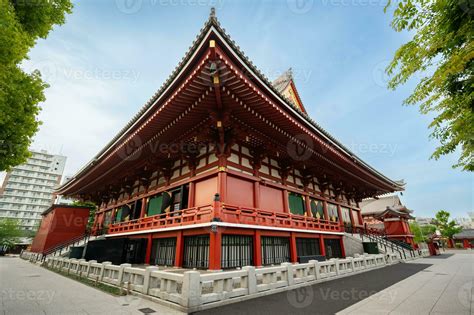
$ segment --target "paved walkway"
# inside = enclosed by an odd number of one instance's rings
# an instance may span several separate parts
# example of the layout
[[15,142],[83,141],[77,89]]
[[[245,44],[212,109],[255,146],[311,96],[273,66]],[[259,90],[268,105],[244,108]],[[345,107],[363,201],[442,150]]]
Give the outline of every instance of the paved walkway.
[[[203,314],[272,314],[390,314],[474,314],[474,251],[454,251],[443,256],[420,259],[413,262],[394,265],[368,272],[307,287],[224,306],[201,312]],[[132,296],[116,297],[62,276],[17,258],[0,257],[0,315],[15,314],[143,314],[150,308],[156,314],[183,314],[147,300]]]
[[457,251],[437,257],[420,259],[413,262],[393,265],[388,267],[299,289],[233,304],[200,312],[204,314],[269,314],[273,315],[286,314],[411,314],[419,315],[430,314],[474,314],[473,290],[474,272],[474,251]]
[[[253,315],[306,314],[333,314],[346,308],[392,285],[401,280],[411,276],[429,267],[429,264],[397,264],[375,270],[306,287],[262,297],[203,311],[199,314],[246,314]],[[391,296],[387,296],[383,299],[391,299]]]
[[59,314],[63,315],[70,314],[139,314],[143,315],[146,308],[153,310],[155,314],[184,314],[156,303],[133,296],[125,296],[117,297],[67,278],[18,258],[6,257],[0,257],[0,294],[1,298],[0,315],[19,314],[23,315],[36,314]]
[[[427,314],[474,314],[474,251],[459,251],[448,252],[440,256],[421,259],[405,265],[428,264],[433,264],[424,270],[386,289],[381,291],[367,299],[355,304],[341,312],[341,314],[414,314],[418,315]],[[394,298],[388,301],[383,298],[388,296]]]

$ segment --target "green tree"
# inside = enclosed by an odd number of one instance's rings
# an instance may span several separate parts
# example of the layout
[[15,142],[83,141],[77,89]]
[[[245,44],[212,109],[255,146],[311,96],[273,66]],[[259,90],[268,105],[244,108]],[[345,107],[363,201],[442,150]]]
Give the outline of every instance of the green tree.
[[[394,89],[403,84],[415,75],[420,75],[421,78],[411,95],[403,102],[407,105],[419,104],[420,112],[424,114],[432,113],[436,115],[429,126],[432,130],[431,137],[437,139],[440,143],[433,153],[431,157],[437,159],[444,155],[460,150],[459,162],[453,167],[460,167],[464,170],[474,171],[474,82],[473,78],[474,68],[474,20],[472,16],[474,9],[471,0],[398,0],[393,13],[392,27],[396,32],[407,31],[414,32],[413,38],[398,49],[386,70],[391,77],[388,84],[389,88]],[[392,4],[390,0],[385,10]]]
[[13,246],[18,238],[22,236],[23,236],[23,231],[21,230],[20,223],[18,220],[8,219],[1,219],[0,222],[0,247],[4,247],[9,248]]
[[431,225],[425,225],[421,226],[416,222],[411,222],[410,225],[410,229],[414,235],[414,241],[417,243],[427,242],[428,241],[430,236],[436,231],[436,226],[429,224]]
[[0,171],[8,170],[13,166],[23,163],[29,156],[29,148],[32,138],[38,130],[40,123],[37,118],[41,109],[39,103],[45,100],[44,89],[49,86],[41,80],[41,75],[37,69],[31,73],[27,73],[21,69],[20,65],[23,60],[28,58],[28,52],[35,44],[38,38],[46,38],[53,26],[63,24],[65,20],[65,14],[73,12],[70,0],[44,0],[28,1],[0,0],[0,24],[1,28],[0,35]]
[[435,218],[435,224],[436,226],[439,230],[442,236],[447,238],[452,239],[453,235],[460,232],[461,228],[457,226],[454,220],[449,221],[450,217],[450,213],[446,211],[442,210],[441,210],[436,213]]

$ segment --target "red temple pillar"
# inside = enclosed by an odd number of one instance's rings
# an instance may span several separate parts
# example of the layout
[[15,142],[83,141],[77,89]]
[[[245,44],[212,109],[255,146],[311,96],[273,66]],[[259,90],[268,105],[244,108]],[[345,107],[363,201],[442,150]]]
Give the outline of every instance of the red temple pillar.
[[356,212],[358,213],[357,214],[359,217],[359,223],[360,225],[364,225],[363,216],[362,218],[361,210],[360,210]]
[[320,243],[320,253],[322,256],[326,256],[326,251],[325,247],[324,238],[322,234],[321,234],[319,239]]
[[260,208],[260,184],[257,180],[255,183],[254,181],[254,207],[256,208]]
[[150,264],[151,253],[152,249],[152,245],[153,241],[151,232],[148,236],[147,244],[146,248],[145,263],[146,264]]
[[311,207],[310,198],[307,194],[305,197],[305,201],[306,213],[308,217],[312,217]]
[[112,225],[115,221],[116,215],[116,209],[112,209],[111,212],[112,210],[111,219],[111,223]]
[[324,219],[326,220],[330,220],[328,212],[328,208],[327,203],[326,201],[323,201],[323,205]]
[[346,256],[344,246],[343,237],[342,237],[338,240],[340,241],[341,253],[343,258],[347,257]]
[[253,251],[254,261],[254,265],[257,267],[261,267],[262,265],[262,258],[261,239],[261,234],[260,230],[256,230],[255,232],[253,241],[254,245]]
[[339,221],[338,221],[340,225],[343,225],[343,219],[342,215],[341,206],[339,205],[337,205],[338,218]]
[[215,231],[217,232],[211,232],[210,235],[209,257],[209,270],[221,270],[221,241],[222,235],[220,231]]
[[283,199],[284,213],[290,213],[288,197],[288,192],[285,188],[285,190],[283,190]]
[[297,256],[296,239],[295,235],[292,231],[291,233],[290,240],[290,260],[292,263],[296,263],[298,260]]
[[182,266],[184,246],[184,239],[182,231],[180,231],[177,233],[176,240],[176,244],[175,261],[174,265],[177,267],[181,267]]
[[354,228],[355,225],[354,212],[354,210],[353,209],[349,208],[349,209],[351,224]]
[[142,204],[141,209],[140,218],[144,218],[146,214],[147,205],[148,201],[148,198],[143,198],[142,200]]
[[467,239],[463,239],[463,248],[467,249],[470,248],[469,240]]
[[195,191],[195,184],[194,182],[190,182],[189,185],[188,206],[187,204],[188,208],[190,208],[194,207]]

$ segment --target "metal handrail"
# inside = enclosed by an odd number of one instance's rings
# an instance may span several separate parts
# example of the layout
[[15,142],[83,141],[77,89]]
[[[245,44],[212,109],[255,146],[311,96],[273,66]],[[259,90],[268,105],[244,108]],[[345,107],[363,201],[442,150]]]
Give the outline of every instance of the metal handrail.
[[41,253],[41,260],[44,261],[47,256],[55,253],[59,251],[59,254],[61,254],[63,250],[81,242],[82,241],[87,242],[90,236],[87,232],[84,234],[79,236],[65,242],[59,244]]
[[370,241],[382,244],[384,248],[386,253],[388,247],[394,252],[398,252],[400,257],[406,259],[406,250],[408,250],[411,257],[415,256],[414,250],[412,248],[404,247],[399,244],[388,239],[386,234],[379,231],[377,231],[377,234],[373,233],[369,233],[368,229],[355,227],[349,227],[347,230],[351,231],[352,234],[360,234],[362,241],[365,236]]

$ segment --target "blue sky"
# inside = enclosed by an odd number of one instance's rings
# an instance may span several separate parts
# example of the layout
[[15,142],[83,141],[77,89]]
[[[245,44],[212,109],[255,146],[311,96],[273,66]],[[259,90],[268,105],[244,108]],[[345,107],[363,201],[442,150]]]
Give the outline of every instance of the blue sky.
[[438,161],[428,160],[436,145],[436,140],[430,141],[427,127],[432,117],[420,115],[417,108],[402,106],[403,99],[408,96],[414,85],[414,81],[394,92],[385,88],[387,78],[383,71],[396,49],[409,38],[410,34],[396,33],[389,27],[390,15],[383,13],[384,0],[341,0],[258,1],[200,0],[125,0],[75,1],[74,13],[68,16],[66,24],[55,28],[46,40],[40,40],[24,64],[25,70],[39,69],[50,84],[40,117],[43,123],[32,147],[68,156],[66,174],[73,174],[88,161],[109,141],[158,89],[181,59],[208,17],[210,6],[214,5],[221,24],[253,62],[272,80],[289,67],[293,68],[297,88],[310,116],[368,163],[391,178],[405,180],[408,184],[401,200],[419,216],[432,216],[438,209],[446,209],[456,216],[465,216],[467,211],[473,211],[473,176],[450,167],[457,159],[456,155],[447,156]]

